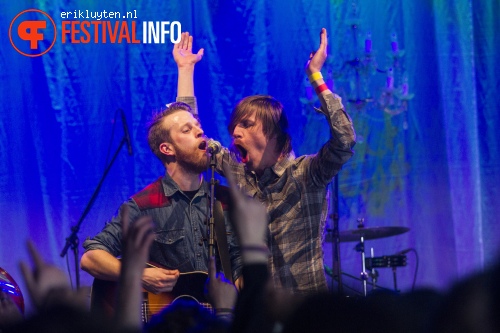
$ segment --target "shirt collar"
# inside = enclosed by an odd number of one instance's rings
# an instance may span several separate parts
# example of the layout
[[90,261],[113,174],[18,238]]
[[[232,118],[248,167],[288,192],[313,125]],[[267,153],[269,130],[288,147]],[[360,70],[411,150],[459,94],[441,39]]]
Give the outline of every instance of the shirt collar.
[[[182,192],[178,185],[177,184],[171,177],[168,173],[169,172],[165,172],[165,176],[162,179],[162,183],[165,196],[169,197],[173,196],[176,192]],[[205,193],[209,193],[208,184],[203,178],[201,186],[196,196],[203,195],[205,195]]]
[[265,169],[261,176],[257,177],[255,171],[250,171],[254,178],[261,184],[265,184],[274,178],[273,173],[277,176],[281,177],[285,171],[293,162],[295,158],[295,153],[292,151],[286,155],[279,161],[272,166]]
[[285,171],[292,163],[295,158],[295,154],[292,150],[291,152],[284,156],[281,160],[274,164],[271,168],[274,173],[278,176],[282,176]]

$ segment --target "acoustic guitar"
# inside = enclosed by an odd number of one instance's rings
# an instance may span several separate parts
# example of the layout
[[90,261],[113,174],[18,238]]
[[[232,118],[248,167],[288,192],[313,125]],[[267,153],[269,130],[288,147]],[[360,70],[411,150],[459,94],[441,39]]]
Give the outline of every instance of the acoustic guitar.
[[[206,281],[209,275],[205,272],[195,271],[191,272],[181,273],[172,291],[158,294],[154,294],[143,289],[143,299],[141,305],[141,318],[144,323],[148,323],[152,316],[158,313],[166,307],[181,299],[192,300],[197,302],[204,307],[212,311],[212,307],[207,301],[204,290]],[[117,282],[101,280],[97,278],[93,280],[91,295],[91,311],[104,314],[109,317],[113,316],[115,310]],[[160,267],[159,265],[148,263],[147,267]]]

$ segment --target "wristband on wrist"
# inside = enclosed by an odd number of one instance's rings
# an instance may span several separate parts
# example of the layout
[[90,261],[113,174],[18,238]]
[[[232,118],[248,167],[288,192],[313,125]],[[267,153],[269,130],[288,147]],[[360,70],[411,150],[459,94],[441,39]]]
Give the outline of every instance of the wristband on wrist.
[[215,310],[216,314],[231,314],[233,313],[233,309],[231,308],[216,308]]
[[317,79],[322,79],[323,77],[321,73],[322,72],[316,72],[312,73],[309,77],[309,80],[312,84],[315,81],[319,80]]
[[267,246],[263,245],[249,245],[247,246],[241,246],[240,249],[241,252],[259,252],[269,255],[269,250]]
[[322,92],[329,89],[327,85],[324,83],[315,88],[315,90],[318,95]]

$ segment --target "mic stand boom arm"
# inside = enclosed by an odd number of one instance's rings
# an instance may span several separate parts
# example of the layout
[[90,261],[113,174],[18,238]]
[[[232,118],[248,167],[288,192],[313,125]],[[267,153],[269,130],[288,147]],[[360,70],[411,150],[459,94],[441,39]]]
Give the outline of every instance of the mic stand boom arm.
[[71,228],[72,232],[70,236],[66,238],[66,242],[65,246],[60,254],[61,257],[65,257],[70,246],[73,249],[75,264],[76,288],[79,289],[80,287],[79,263],[78,259],[79,255],[78,252],[79,240],[77,234],[79,232],[82,222],[89,212],[92,206],[96,199],[102,185],[110,169],[117,157],[119,152],[126,142],[126,138],[125,135],[119,146],[105,170],[93,194],[86,207],[77,224]]

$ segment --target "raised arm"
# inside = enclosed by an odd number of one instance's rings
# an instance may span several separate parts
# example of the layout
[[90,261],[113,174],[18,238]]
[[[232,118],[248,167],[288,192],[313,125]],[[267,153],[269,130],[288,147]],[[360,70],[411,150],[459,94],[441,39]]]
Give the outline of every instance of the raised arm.
[[141,330],[141,315],[142,290],[141,286],[142,270],[148,258],[149,250],[154,239],[153,224],[150,216],[141,216],[136,222],[130,225],[130,221],[128,213],[128,209],[125,209],[122,216],[122,236],[123,240],[122,255],[122,262],[118,288],[118,292],[116,305],[115,320],[117,326],[125,330],[130,329]]
[[205,51],[202,47],[195,55],[192,51],[193,39],[187,31],[181,34],[181,41],[177,44],[175,44],[172,52],[174,60],[177,64],[178,72],[177,101],[184,102],[190,105],[194,114],[197,114],[197,109],[194,91],[194,72],[195,64],[201,60]]
[[45,261],[33,243],[30,240],[27,245],[29,253],[33,263],[32,267],[24,261],[20,263],[21,270],[30,298],[38,311],[49,308],[52,306],[70,306],[78,308],[82,310],[86,309],[86,295],[82,292],[84,289],[73,291],[65,272],[54,265]]
[[331,138],[312,159],[309,171],[309,175],[313,182],[318,186],[324,186],[332,180],[334,176],[338,173],[344,163],[352,157],[353,153],[352,149],[355,144],[355,134],[351,119],[346,112],[340,97],[333,93],[326,84],[322,76],[321,71],[327,57],[327,31],[323,27],[320,34],[320,44],[318,49],[311,54],[305,68],[306,73],[321,103],[321,109],[316,109],[325,115],[329,123]]
[[238,297],[235,311],[235,315],[231,332],[271,332],[272,324],[270,320],[266,302],[266,289],[269,273],[267,267],[269,252],[267,245],[267,235],[269,219],[265,206],[256,200],[245,195],[237,187],[236,180],[233,173],[229,170],[229,166],[224,165],[225,173],[229,184],[232,201],[231,210],[232,221],[241,247],[243,266],[243,273],[244,285]]
[[[318,49],[310,54],[309,60],[306,64],[305,70],[318,96],[325,95],[329,93],[332,93],[326,85],[321,74],[321,70],[327,57],[327,48],[328,44],[327,39],[327,32],[325,28],[322,28],[320,35],[320,44]],[[326,87],[322,87],[323,83]],[[315,89],[319,87],[321,87],[320,89]]]

